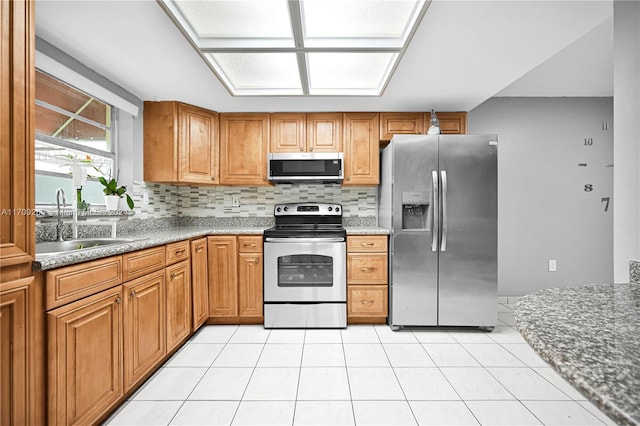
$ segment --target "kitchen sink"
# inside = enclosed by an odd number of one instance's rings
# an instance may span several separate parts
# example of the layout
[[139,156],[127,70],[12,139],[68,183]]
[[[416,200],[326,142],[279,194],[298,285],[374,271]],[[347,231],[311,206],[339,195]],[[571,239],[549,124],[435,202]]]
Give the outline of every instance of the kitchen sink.
[[63,241],[49,241],[36,243],[36,255],[51,255],[69,252],[72,251],[93,249],[109,245],[119,244],[137,241],[141,239],[113,238],[97,238],[93,239],[75,239]]

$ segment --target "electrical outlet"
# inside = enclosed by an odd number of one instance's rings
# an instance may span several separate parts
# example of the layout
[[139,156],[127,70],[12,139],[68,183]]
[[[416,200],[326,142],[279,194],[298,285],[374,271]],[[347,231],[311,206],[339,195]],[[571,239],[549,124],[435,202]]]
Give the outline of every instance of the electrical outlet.
[[232,207],[240,207],[240,197],[238,196],[232,196]]
[[557,262],[555,259],[552,259],[548,260],[548,271],[551,272],[556,272],[557,270]]

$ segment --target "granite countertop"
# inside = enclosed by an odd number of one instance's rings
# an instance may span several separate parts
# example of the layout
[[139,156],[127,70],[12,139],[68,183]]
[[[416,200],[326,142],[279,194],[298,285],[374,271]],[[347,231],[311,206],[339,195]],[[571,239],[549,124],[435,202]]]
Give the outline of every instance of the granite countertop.
[[640,282],[626,284],[596,284],[562,288],[545,289],[525,296],[516,305],[515,318],[518,329],[530,345],[569,382],[619,424],[640,425]]
[[[55,255],[38,254],[31,268],[35,271],[42,271],[83,262],[125,253],[174,242],[208,235],[221,234],[228,234],[261,235],[270,226],[253,226],[249,225],[231,226],[212,225],[210,226],[179,226],[148,231],[130,232],[122,234],[118,232],[118,238],[134,239],[135,241],[120,244],[116,244],[88,249],[68,252]],[[374,226],[345,226],[348,235],[371,234],[388,234],[388,230]]]

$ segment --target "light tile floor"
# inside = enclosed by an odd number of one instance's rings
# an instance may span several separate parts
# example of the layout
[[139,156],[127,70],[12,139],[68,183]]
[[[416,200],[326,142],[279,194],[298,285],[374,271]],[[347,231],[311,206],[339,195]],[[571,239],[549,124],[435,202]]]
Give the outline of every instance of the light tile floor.
[[510,298],[498,304],[499,320],[496,328],[491,334],[474,330],[405,330],[394,332],[387,326],[350,326],[344,330],[266,330],[259,326],[205,326],[126,402],[106,421],[108,425],[457,425],[590,425],[615,424],[540,359],[513,326],[513,302]]

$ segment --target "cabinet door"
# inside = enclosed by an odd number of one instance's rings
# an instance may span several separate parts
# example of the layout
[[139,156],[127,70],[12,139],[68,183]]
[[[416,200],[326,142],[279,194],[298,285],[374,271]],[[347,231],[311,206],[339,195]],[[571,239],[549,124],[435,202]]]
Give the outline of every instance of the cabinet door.
[[34,322],[33,289],[34,277],[29,277],[0,284],[0,394],[1,400],[0,421],[2,425],[35,424],[31,404],[35,396],[31,394],[34,390],[30,383],[29,371],[33,370],[32,356],[36,346],[43,343],[36,341],[34,334]]
[[208,270],[207,265],[207,241],[205,237],[191,242],[191,260],[192,282],[193,325],[193,332],[197,329],[206,321],[209,316]]
[[345,178],[342,185],[377,185],[379,181],[379,113],[345,113],[343,118],[344,130],[344,137],[345,149],[344,154]]
[[122,351],[122,287],[118,286],[54,310],[48,312],[48,348],[49,424],[91,424],[104,414],[123,396]]
[[305,113],[274,113],[270,115],[270,132],[271,132],[269,152],[295,152],[306,151],[305,118]]
[[311,152],[339,152],[343,151],[342,134],[342,113],[307,113],[307,150]]
[[24,213],[34,208],[34,124],[35,61],[34,54],[35,39],[34,2],[28,1],[1,1],[0,6],[0,20],[2,31],[2,39],[0,49],[0,85],[1,89],[0,106],[0,179],[2,185],[0,192],[0,207],[3,213],[0,217],[0,267],[28,263],[32,262],[35,251],[35,215]]
[[209,313],[211,317],[234,317],[238,315],[237,271],[237,245],[235,236],[212,236],[207,238],[208,250],[209,297]]
[[269,137],[269,114],[230,114],[220,114],[220,183],[224,185],[243,185],[247,186],[268,185],[266,168]]
[[263,258],[262,254],[245,253],[239,253],[238,257],[239,261],[238,269],[239,295],[239,315],[242,317],[262,317],[263,313]]
[[386,285],[388,280],[388,262],[387,253],[347,253],[347,281],[349,285],[356,284],[382,284]]
[[202,183],[206,184],[217,183],[218,177],[218,114],[214,112],[184,104],[179,104],[178,110],[180,127],[179,134],[179,168],[178,181],[188,183]]
[[380,142],[386,142],[390,141],[394,134],[424,134],[424,114],[420,112],[415,113],[409,112],[396,112],[392,113],[380,113]]
[[189,335],[191,331],[191,318],[192,314],[191,305],[191,295],[190,268],[189,261],[184,261],[166,268],[166,315],[167,353],[171,351]]
[[164,269],[127,283],[123,286],[124,328],[124,385],[126,393],[134,385],[162,359],[166,352],[165,280]]
[[[440,123],[441,134],[467,134],[467,112],[435,112],[438,118]],[[431,115],[429,113],[425,113],[425,134],[429,127]]]
[[386,285],[369,285],[365,286],[348,286],[348,319],[361,317],[376,318],[386,318],[388,310],[388,289]]

